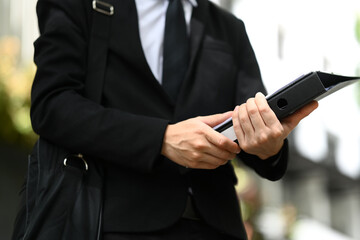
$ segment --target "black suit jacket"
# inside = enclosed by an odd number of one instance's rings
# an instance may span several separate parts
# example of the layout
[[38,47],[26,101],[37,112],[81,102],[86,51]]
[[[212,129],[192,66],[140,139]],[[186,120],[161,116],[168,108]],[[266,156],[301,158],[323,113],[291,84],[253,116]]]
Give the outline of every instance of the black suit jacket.
[[[243,22],[206,0],[198,0],[198,7],[194,8],[191,23],[191,58],[189,70],[182,84],[177,103],[172,102],[154,77],[146,61],[140,42],[136,7],[134,0],[110,0],[116,12],[112,15],[107,64],[103,85],[102,104],[97,104],[83,97],[85,80],[88,68],[88,47],[92,18],[91,0],[39,0],[37,10],[41,35],[35,42],[35,62],[38,67],[32,90],[31,118],[34,130],[41,136],[76,153],[80,152],[103,163],[106,170],[104,221],[104,232],[132,232],[151,231],[164,228],[176,222],[184,211],[189,185],[192,190],[195,203],[205,221],[217,229],[245,239],[238,201],[234,188],[237,180],[231,164],[227,164],[215,170],[191,170],[184,174],[178,169],[182,168],[160,155],[164,133],[168,124],[201,115],[207,115],[232,110],[236,104],[242,103],[259,91],[265,92],[254,53],[248,39]],[[285,173],[287,158],[286,143],[280,157],[275,163],[271,160],[263,161],[252,155],[241,153],[239,158],[263,177],[273,180],[279,179]]]

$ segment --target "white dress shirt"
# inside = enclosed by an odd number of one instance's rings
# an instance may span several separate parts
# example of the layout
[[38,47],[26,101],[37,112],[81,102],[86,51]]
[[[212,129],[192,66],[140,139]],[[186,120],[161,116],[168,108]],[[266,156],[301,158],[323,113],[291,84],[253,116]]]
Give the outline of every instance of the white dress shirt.
[[[165,24],[166,12],[169,0],[135,0],[138,16],[140,37],[144,53],[148,64],[153,74],[160,84],[162,83],[163,55],[163,44]],[[193,8],[197,6],[197,0],[182,0],[184,11],[186,23],[188,28],[188,33],[190,30],[190,21]]]

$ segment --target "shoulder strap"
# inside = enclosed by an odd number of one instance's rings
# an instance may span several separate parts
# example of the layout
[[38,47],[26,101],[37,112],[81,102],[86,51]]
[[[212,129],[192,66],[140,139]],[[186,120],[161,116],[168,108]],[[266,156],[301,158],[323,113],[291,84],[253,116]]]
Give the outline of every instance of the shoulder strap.
[[110,4],[110,0],[93,0],[92,3],[93,12],[92,21],[91,33],[89,43],[88,56],[88,60],[87,77],[85,85],[85,93],[88,98],[100,104],[101,99],[107,59],[109,39],[110,33],[110,29],[112,17],[114,13],[114,8],[112,4]]
[[[85,181],[91,181],[91,186],[87,191],[83,186],[83,176],[87,170],[87,163],[79,156],[66,159],[64,163],[66,167],[63,175],[45,174],[45,169],[53,169],[51,164],[62,164],[60,160],[67,155],[66,151],[40,138],[34,148],[33,153],[29,158],[29,163],[28,174],[26,182],[26,190],[23,194],[24,207],[19,211],[15,225],[12,239],[48,239],[48,236],[53,233],[60,233],[52,238],[58,239],[90,239],[90,236],[96,236],[97,240],[101,239],[102,211],[102,195],[97,192],[101,190],[102,180],[101,170],[94,167],[90,166],[92,178]],[[88,52],[88,63],[87,76],[85,86],[85,92],[86,96],[96,102],[100,103],[108,50],[108,41],[110,34],[110,25],[112,17],[114,13],[114,7],[107,2],[113,0],[92,0],[93,16]],[[81,194],[91,194],[91,200],[85,205],[81,205],[82,201],[77,199],[80,190],[85,191]],[[71,228],[73,224],[66,225],[69,221],[73,221],[82,226],[85,226],[90,229],[85,233]],[[69,216],[63,213],[69,211],[68,207],[72,207],[75,202],[78,215],[71,216],[71,219],[63,220]],[[99,220],[93,214],[91,218],[86,215],[80,217],[83,213],[94,214],[99,214]],[[54,183],[50,188],[44,187],[50,181]],[[32,192],[34,197],[29,198],[29,192]],[[88,211],[89,204],[91,204],[91,212]],[[83,168],[78,168],[79,162]],[[87,208],[83,211],[79,207]],[[88,164],[95,164],[90,161]],[[81,221],[86,218],[86,221]]]

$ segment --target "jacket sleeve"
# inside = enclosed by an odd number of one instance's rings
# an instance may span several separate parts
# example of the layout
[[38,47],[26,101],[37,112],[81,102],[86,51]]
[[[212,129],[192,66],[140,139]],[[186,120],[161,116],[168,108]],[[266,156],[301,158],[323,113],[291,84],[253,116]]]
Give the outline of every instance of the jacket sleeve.
[[254,155],[249,154],[245,152],[241,152],[238,156],[240,160],[244,162],[247,166],[251,167],[256,173],[265,178],[269,180],[274,181],[281,179],[284,175],[286,171],[287,167],[288,159],[288,140],[286,139],[283,147],[278,154],[265,160],[263,160]]
[[40,32],[40,36],[34,43],[35,51],[34,62],[38,66],[31,93],[31,120],[34,131],[42,137],[72,152],[85,154],[100,160],[108,161],[141,171],[151,171],[160,156],[164,132],[168,124],[168,120],[136,115],[104,107],[83,97],[87,65],[88,38],[91,20],[91,1],[85,0],[38,0],[37,10]]
[[[247,35],[243,22],[239,20],[238,31],[238,42],[236,51],[237,55],[236,57],[237,61],[237,70],[236,104],[238,105],[244,103],[249,98],[254,97],[257,92],[263,92],[266,96],[266,91],[262,81],[260,72],[256,57]],[[287,168],[288,156],[288,142],[286,139],[283,148],[277,155],[265,160],[262,160],[256,156],[241,152],[238,157],[247,165],[253,169],[261,176],[270,180],[279,180],[285,173]]]

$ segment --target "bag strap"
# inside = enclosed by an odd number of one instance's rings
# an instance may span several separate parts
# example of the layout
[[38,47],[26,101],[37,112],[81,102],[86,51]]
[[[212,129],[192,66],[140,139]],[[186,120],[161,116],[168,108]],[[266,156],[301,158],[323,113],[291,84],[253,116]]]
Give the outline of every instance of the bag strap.
[[[113,0],[92,0],[92,7],[93,8],[92,19],[91,34],[89,39],[88,58],[87,77],[85,83],[85,96],[97,103],[101,102],[102,91],[105,74],[110,33],[110,27],[112,16],[114,13],[114,7],[109,2]],[[72,155],[64,160],[64,167],[63,184],[67,188],[59,188],[61,195],[66,197],[62,205],[58,208],[72,206],[76,199],[77,193],[81,192],[83,177],[87,172],[90,162],[86,162],[82,155]],[[102,203],[100,203],[99,209],[94,210],[99,212],[99,218],[97,224],[98,225],[97,229],[90,229],[97,234],[96,240],[101,240],[102,212]],[[62,209],[58,209],[55,205],[53,211],[62,212]],[[66,232],[64,236],[65,239],[72,236],[65,236],[70,232]],[[84,240],[87,237],[82,236]],[[99,184],[100,179],[96,182]],[[65,229],[66,226],[62,227]]]
[[88,56],[88,60],[87,77],[85,85],[85,93],[88,98],[96,102],[96,103],[100,103],[101,101],[105,72],[107,61],[108,49],[110,33],[111,21],[112,17],[114,13],[114,7],[111,3],[112,0],[92,0],[93,15],[91,33],[89,43]]
[[[112,0],[92,0],[93,15],[91,33],[89,43],[88,55],[88,59],[87,78],[85,84],[85,95],[90,99],[97,103],[101,103],[102,94],[105,75],[105,71],[107,62],[108,50],[110,35],[111,21],[114,14],[114,6],[111,4]],[[97,240],[101,239],[102,216],[102,212],[103,204],[101,203],[99,211],[99,217],[97,233]]]
[[[46,222],[41,221],[44,216],[50,214],[63,213],[65,208],[72,206],[75,201],[77,194],[81,189],[84,174],[86,174],[88,167],[87,163],[82,156],[77,155],[67,156],[64,162],[65,167],[62,179],[58,179],[58,183],[47,195],[47,199],[55,199],[61,196],[64,200],[61,204],[53,206],[49,204],[42,206],[42,211],[36,213],[29,210],[35,205],[35,199],[26,199],[26,209],[24,209],[24,218],[17,229],[21,228],[21,232],[14,234],[13,239],[17,237],[23,239],[35,239],[40,230],[47,227]],[[110,33],[111,20],[114,13],[114,9],[113,5],[108,3],[114,0],[92,0],[92,7],[93,8],[92,19],[91,32],[89,40],[88,56],[87,77],[85,83],[85,93],[86,97],[98,103],[101,101],[102,91],[105,74]],[[31,168],[37,170],[30,176],[29,174],[27,182],[31,178],[37,176],[31,184],[28,182],[26,187],[28,191],[37,192],[40,170],[40,158],[45,157],[40,155],[40,144],[42,149],[47,149],[47,142],[39,138],[36,149],[36,157],[29,158],[29,163],[33,164]],[[101,239],[102,211],[102,204],[100,204],[98,211],[100,212],[98,222],[98,229],[91,229],[97,233],[97,240]],[[51,144],[48,148],[58,151],[58,148],[53,149]],[[57,226],[58,229],[68,227],[66,226]],[[97,179],[96,184],[100,184],[101,179]],[[67,186],[66,188],[61,188],[61,184]],[[87,237],[82,236],[84,240]],[[31,214],[31,222],[29,218]]]
[[[101,103],[102,92],[105,75],[105,71],[107,62],[108,49],[112,16],[114,13],[114,6],[108,2],[113,0],[93,0],[92,3],[93,12],[92,17],[92,22],[91,33],[89,41],[87,77],[85,84],[85,96],[97,103]],[[66,166],[65,171],[66,178],[65,176],[64,178],[66,182],[73,183],[73,189],[66,190],[70,193],[78,192],[81,188],[81,183],[83,176],[86,172],[88,167],[86,160],[81,156],[77,156],[77,160],[82,159],[76,163],[84,164],[80,167],[72,167]],[[91,229],[95,231],[97,236],[96,239],[101,240],[102,214],[102,202],[98,209],[99,213],[98,225],[97,229]],[[69,196],[69,205],[75,201],[75,196]],[[96,183],[100,184],[99,179]],[[65,161],[63,165],[67,165]]]

